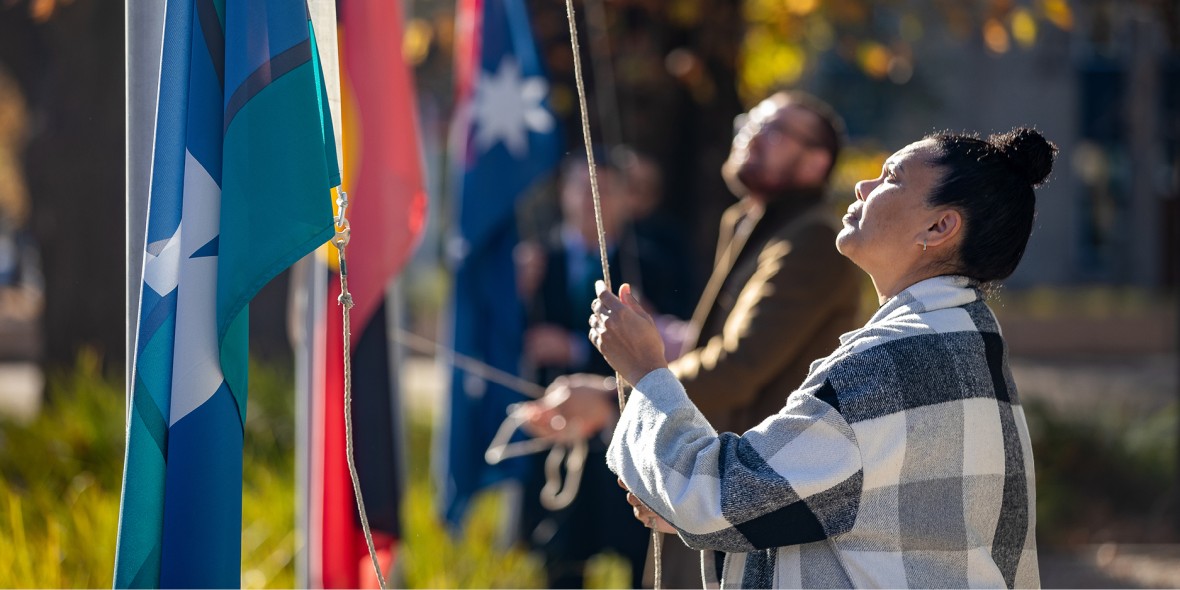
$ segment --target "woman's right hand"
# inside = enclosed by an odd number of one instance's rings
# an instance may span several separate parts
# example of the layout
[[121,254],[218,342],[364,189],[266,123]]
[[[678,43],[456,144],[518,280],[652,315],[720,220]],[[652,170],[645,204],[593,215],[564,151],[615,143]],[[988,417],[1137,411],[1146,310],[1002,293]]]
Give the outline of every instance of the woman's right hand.
[[652,318],[642,307],[631,291],[630,285],[625,283],[621,286],[618,297],[609,292],[602,281],[596,281],[597,298],[590,304],[593,312],[589,320],[590,327],[589,338],[608,362],[625,380],[633,385],[653,370],[667,367],[664,352],[663,340]]

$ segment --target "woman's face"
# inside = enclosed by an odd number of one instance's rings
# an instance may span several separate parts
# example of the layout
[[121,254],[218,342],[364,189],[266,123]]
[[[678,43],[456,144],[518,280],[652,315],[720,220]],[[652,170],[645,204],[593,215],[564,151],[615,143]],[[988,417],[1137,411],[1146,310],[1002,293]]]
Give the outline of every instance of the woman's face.
[[935,144],[927,139],[909,145],[887,158],[879,178],[857,182],[855,189],[856,199],[849,207],[836,243],[839,251],[876,279],[884,275],[904,276],[923,262],[923,235],[937,219],[937,212],[927,206],[928,196],[941,177],[941,172],[931,164],[935,153]]

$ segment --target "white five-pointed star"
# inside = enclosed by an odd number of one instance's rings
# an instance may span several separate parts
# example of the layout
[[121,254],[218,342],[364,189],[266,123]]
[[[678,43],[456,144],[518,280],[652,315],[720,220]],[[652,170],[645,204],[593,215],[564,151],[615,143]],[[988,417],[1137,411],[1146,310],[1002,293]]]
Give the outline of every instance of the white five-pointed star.
[[549,89],[546,82],[541,76],[522,79],[519,64],[510,57],[505,56],[496,73],[482,72],[475,102],[476,143],[480,151],[486,151],[501,140],[513,157],[518,159],[527,155],[528,147],[526,129],[543,134],[554,127],[553,116],[541,105]]

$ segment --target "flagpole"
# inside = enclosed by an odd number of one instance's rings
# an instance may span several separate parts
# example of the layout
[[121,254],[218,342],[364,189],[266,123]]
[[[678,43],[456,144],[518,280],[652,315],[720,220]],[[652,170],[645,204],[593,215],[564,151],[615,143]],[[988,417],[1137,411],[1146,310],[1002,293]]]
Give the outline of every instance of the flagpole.
[[319,554],[313,548],[315,521],[311,513],[314,476],[311,459],[315,447],[312,432],[317,419],[313,394],[317,380],[324,377],[319,369],[317,351],[324,346],[323,322],[325,309],[321,302],[327,297],[327,270],[322,256],[317,252],[308,255],[293,268],[290,304],[290,332],[295,355],[296,485],[295,495],[297,543],[295,561],[296,588],[312,588],[312,556]]
[[142,268],[145,244],[148,200],[161,58],[165,0],[125,0],[125,151],[126,223],[125,227],[126,277],[126,347],[125,375],[127,416],[130,416],[135,351],[142,281]]
[[[385,295],[386,321],[389,361],[391,367],[389,388],[391,436],[392,450],[393,456],[402,459],[395,462],[395,480],[399,487],[397,498],[403,498],[408,476],[407,461],[408,437],[406,431],[405,410],[402,379],[405,357],[404,350],[391,335],[397,334],[400,329],[403,297],[400,278],[396,275],[390,282]],[[397,585],[400,578],[401,547],[396,547],[386,577]],[[399,538],[396,543],[400,545],[403,540]]]

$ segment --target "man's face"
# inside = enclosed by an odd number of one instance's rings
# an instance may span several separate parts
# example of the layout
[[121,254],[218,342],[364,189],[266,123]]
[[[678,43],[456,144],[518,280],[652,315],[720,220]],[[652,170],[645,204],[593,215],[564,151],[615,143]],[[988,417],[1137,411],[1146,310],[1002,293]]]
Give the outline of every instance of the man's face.
[[816,170],[816,159],[807,156],[815,150],[821,150],[817,129],[821,123],[819,117],[810,111],[779,98],[772,97],[762,102],[748,113],[746,121],[734,138],[729,158],[722,170],[728,180],[735,180],[751,194],[767,196],[789,190],[822,184],[827,169]]
[[[564,219],[585,235],[597,235],[597,226],[594,210],[592,189],[587,165],[580,165],[567,170],[561,189],[561,206]],[[610,168],[597,168],[597,178],[604,229],[609,236],[613,238],[628,217],[626,197],[618,173]]]

